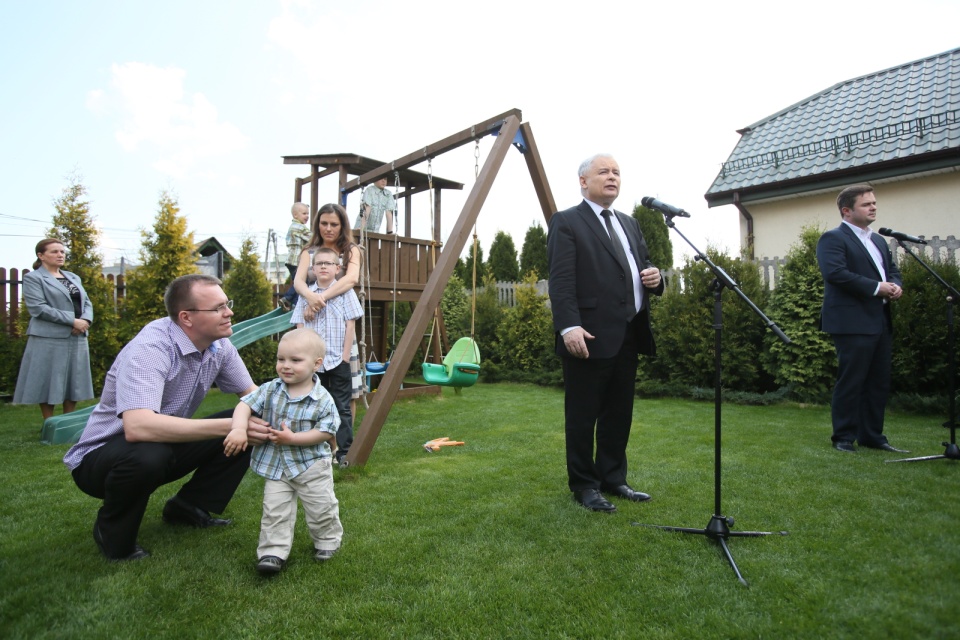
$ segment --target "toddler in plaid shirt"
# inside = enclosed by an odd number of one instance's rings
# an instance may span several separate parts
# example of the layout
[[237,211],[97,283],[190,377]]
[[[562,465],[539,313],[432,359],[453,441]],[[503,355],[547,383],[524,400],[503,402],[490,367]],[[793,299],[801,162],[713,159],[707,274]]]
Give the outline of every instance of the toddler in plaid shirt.
[[322,363],[326,349],[323,339],[310,329],[294,329],[283,336],[278,346],[276,370],[280,378],[264,384],[243,398],[234,411],[233,426],[224,443],[225,454],[232,457],[247,448],[247,422],[251,414],[257,413],[273,427],[268,442],[255,447],[251,456],[251,468],[265,479],[262,520],[257,556],[257,570],[264,574],[278,573],[284,567],[292,547],[298,497],[303,506],[306,522],[315,547],[315,560],[328,561],[339,548],[343,532],[333,484],[332,453],[328,442],[334,438],[340,423],[335,403],[320,383],[316,371]]

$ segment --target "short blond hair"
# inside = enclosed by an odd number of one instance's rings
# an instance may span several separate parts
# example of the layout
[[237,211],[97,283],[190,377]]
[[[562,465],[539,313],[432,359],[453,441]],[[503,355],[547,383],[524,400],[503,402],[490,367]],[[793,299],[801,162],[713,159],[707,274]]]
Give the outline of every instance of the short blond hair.
[[307,213],[309,212],[309,207],[305,204],[301,202],[296,202],[298,203],[293,204],[291,208],[291,216],[294,217],[296,216],[298,212],[302,212]]
[[281,336],[281,342],[285,340],[296,341],[304,347],[304,351],[311,354],[318,359],[323,359],[326,354],[326,344],[322,337],[317,333],[311,329],[305,328],[295,328]]

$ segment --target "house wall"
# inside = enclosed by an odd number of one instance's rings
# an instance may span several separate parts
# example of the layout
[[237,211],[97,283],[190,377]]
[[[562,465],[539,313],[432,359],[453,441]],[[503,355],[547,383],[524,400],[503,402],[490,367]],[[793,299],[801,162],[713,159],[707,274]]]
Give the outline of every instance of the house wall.
[[[960,171],[950,172],[885,182],[873,181],[878,206],[877,221],[871,228],[875,231],[884,227],[929,239],[935,236],[945,239],[949,236],[960,238]],[[835,203],[839,189],[780,200],[752,202],[745,205],[754,218],[755,258],[784,257],[792,244],[797,241],[802,227],[816,224],[825,230],[840,224],[840,215]],[[747,241],[746,221],[740,216],[741,247],[746,247]]]

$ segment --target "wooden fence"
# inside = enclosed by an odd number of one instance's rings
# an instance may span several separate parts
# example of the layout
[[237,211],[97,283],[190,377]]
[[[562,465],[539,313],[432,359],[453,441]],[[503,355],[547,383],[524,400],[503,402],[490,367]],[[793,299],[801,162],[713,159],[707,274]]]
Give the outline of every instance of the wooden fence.
[[[4,335],[17,336],[17,323],[20,310],[20,286],[23,275],[30,273],[28,269],[10,269],[0,268],[0,328]],[[935,236],[927,240],[927,245],[911,245],[912,250],[926,261],[945,261],[956,262],[960,251],[960,240],[952,235],[945,239]],[[765,286],[769,289],[775,288],[780,276],[780,269],[785,263],[785,258],[777,257],[769,258],[765,257],[755,260]],[[516,289],[524,283],[513,282],[496,282],[499,304],[511,307],[516,305]],[[124,275],[110,275],[103,276],[114,285],[114,298],[115,302],[124,297]],[[889,244],[899,264],[906,258],[899,249],[895,240],[890,240]],[[540,295],[547,295],[548,285],[547,280],[540,280],[534,285]],[[664,270],[664,277],[668,279],[675,275],[675,270]],[[275,302],[278,294],[273,286]]]
[[[31,271],[30,269],[0,268],[0,333],[14,337],[18,335],[18,322],[20,313],[21,291],[22,278]],[[124,297],[125,289],[125,275],[116,275],[110,274],[102,276],[113,285],[114,299],[115,304]]]

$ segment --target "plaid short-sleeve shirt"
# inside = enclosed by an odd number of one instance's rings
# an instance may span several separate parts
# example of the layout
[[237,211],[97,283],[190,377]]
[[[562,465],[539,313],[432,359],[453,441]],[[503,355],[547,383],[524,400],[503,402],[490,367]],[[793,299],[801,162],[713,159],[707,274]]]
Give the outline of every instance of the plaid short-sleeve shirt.
[[[303,396],[292,398],[288,395],[286,383],[279,379],[265,383],[252,393],[244,397],[242,401],[269,423],[277,427],[284,423],[292,432],[302,432],[317,429],[335,435],[340,425],[340,419],[334,402],[328,391],[321,386],[318,375],[313,374],[314,385],[310,392]],[[293,478],[310,468],[317,460],[331,457],[332,453],[327,442],[305,446],[278,445],[267,442],[263,444],[255,446],[251,458],[251,468],[259,475],[270,480],[278,480],[284,475],[289,478]]]

